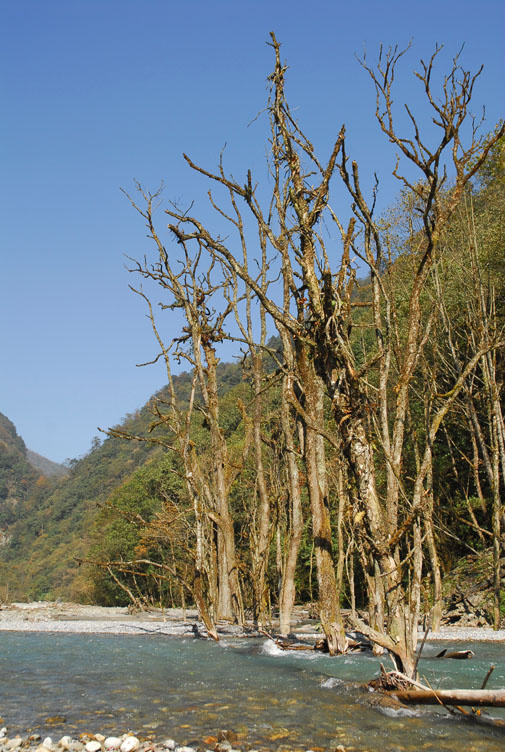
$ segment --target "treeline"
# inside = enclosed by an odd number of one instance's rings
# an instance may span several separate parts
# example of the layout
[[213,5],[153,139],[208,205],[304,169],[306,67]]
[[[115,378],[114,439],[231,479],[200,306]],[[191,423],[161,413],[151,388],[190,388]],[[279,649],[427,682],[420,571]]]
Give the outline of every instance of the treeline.
[[[216,637],[215,620],[225,618],[242,623],[247,612],[263,624],[272,605],[279,609],[281,632],[288,633],[293,605],[300,593],[317,597],[318,611],[330,653],[347,650],[340,608],[349,604],[352,622],[381,649],[389,649],[400,669],[412,674],[420,610],[429,610],[435,627],[441,616],[443,567],[452,558],[491,547],[494,584],[493,620],[496,627],[501,619],[502,493],[505,477],[505,435],[502,409],[504,260],[504,126],[480,138],[468,110],[476,77],[460,68],[458,60],[436,86],[438,51],[417,72],[433,120],[427,137],[407,107],[411,130],[397,128],[393,97],[395,72],[404,52],[381,53],[377,67],[362,66],[376,88],[378,125],[399,156],[393,173],[401,185],[399,201],[385,216],[376,212],[377,186],[366,196],[358,164],[348,156],[345,127],[340,130],[328,160],[322,163],[288,107],[279,45],[272,34],[275,68],[270,77],[268,195],[249,171],[241,183],[228,175],[221,161],[215,173],[186,160],[191,169],[210,182],[209,199],[222,228],[169,205],[167,239],[152,217],[160,197],[141,188],[130,200],[145,222],[155,251],[131,269],[144,283],[131,288],[144,299],[167,376],[168,391],[151,402],[152,421],[147,433],[115,428],[110,435],[157,447],[159,454],[110,498],[102,515],[95,554],[97,587],[105,600],[124,594],[134,601],[179,602],[188,599],[197,605],[210,633]],[[243,380],[226,393],[219,389],[219,356],[226,341],[240,344]],[[183,397],[173,376],[173,363],[187,363],[189,375]],[[164,340],[175,314],[184,318],[181,330]],[[332,199],[345,191],[349,205]],[[357,608],[367,609],[368,619],[361,619]]]

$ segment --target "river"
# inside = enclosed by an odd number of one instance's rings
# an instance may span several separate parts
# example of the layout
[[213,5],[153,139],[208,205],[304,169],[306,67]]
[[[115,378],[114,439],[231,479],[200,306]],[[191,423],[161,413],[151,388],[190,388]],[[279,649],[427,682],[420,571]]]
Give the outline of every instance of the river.
[[[205,640],[182,638],[3,632],[0,636],[0,713],[11,734],[29,730],[58,739],[64,732],[74,736],[82,732],[120,733],[128,730],[158,739],[173,737],[180,743],[193,743],[206,747],[202,740],[222,729],[231,729],[240,735],[236,747],[280,750],[334,749],[340,743],[348,750],[370,751],[469,750],[492,752],[505,748],[505,732],[487,727],[478,726],[450,716],[444,709],[432,708],[392,711],[369,706],[369,693],[360,685],[378,673],[379,661],[367,653],[333,658],[312,652],[283,652],[267,640],[226,640],[216,644]],[[471,643],[476,657],[466,662],[433,658],[447,643],[426,644],[419,672],[435,687],[480,688],[491,662],[497,664],[487,688],[505,687],[505,647],[498,643]],[[66,721],[52,725],[46,719],[62,715]],[[492,710],[493,716],[505,716],[501,710]]]

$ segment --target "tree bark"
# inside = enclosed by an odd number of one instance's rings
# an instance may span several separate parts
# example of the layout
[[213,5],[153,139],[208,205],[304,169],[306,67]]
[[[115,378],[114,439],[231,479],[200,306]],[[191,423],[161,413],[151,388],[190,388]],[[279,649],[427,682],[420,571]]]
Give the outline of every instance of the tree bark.
[[468,689],[440,690],[424,690],[417,689],[413,690],[396,690],[392,693],[402,702],[418,704],[467,706],[482,707],[505,707],[505,690],[472,690]]

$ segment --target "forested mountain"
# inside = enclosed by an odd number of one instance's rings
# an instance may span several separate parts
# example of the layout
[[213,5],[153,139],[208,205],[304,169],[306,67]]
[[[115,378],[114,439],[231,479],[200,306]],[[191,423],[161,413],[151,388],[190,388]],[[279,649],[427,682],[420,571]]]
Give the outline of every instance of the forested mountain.
[[0,530],[4,529],[16,519],[20,506],[30,493],[40,475],[30,462],[27,456],[27,450],[23,440],[17,433],[15,426],[6,416],[0,413]]

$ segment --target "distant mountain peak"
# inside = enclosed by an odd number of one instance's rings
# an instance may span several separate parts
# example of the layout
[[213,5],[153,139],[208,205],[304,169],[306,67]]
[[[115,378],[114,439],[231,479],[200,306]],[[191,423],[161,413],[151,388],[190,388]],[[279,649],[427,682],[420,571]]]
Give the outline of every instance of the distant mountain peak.
[[68,474],[69,471],[67,467],[58,463],[54,462],[35,452],[27,448],[27,460],[33,467],[41,472],[45,477],[54,477],[52,476],[60,477]]

